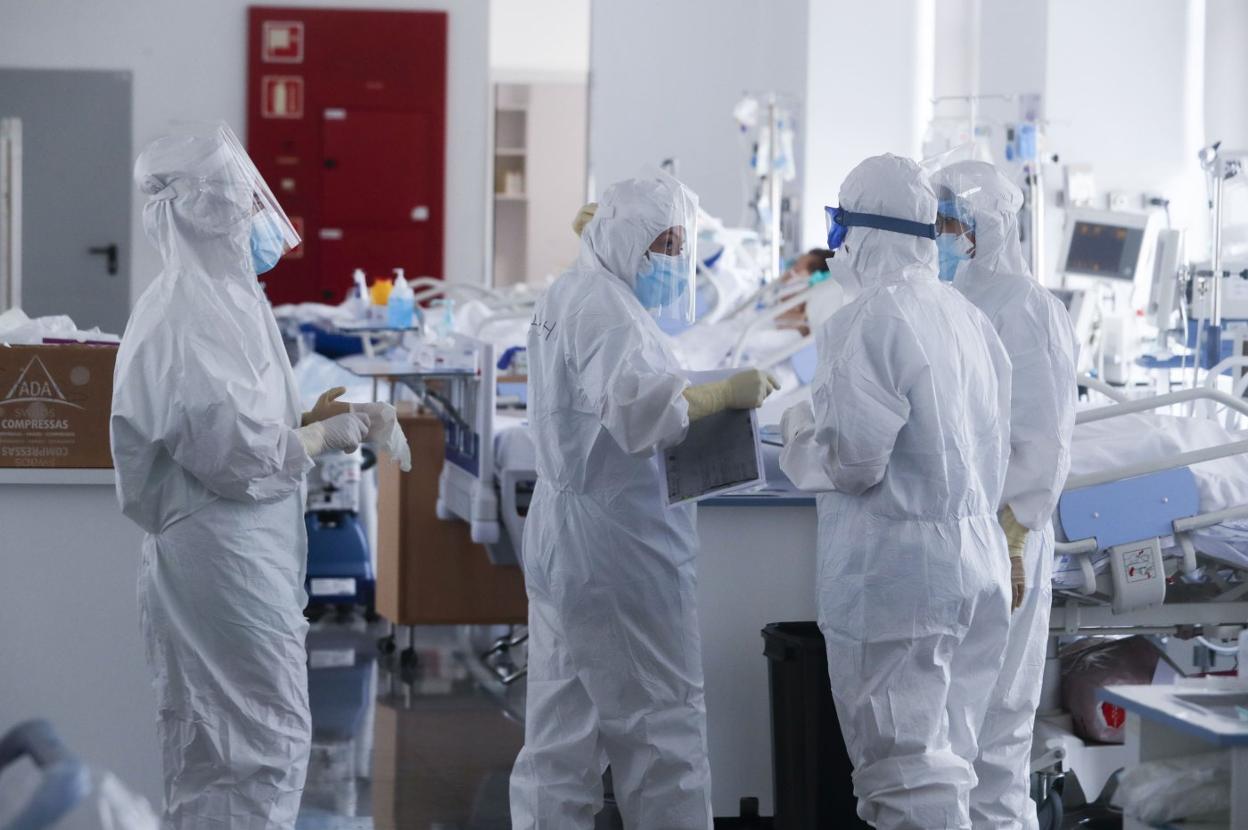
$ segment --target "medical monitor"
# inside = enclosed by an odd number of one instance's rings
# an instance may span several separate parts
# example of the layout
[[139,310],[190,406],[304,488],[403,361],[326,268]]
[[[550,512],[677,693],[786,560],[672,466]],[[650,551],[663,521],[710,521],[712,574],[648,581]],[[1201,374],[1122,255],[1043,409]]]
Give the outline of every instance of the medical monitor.
[[1098,285],[1113,290],[1123,304],[1133,308],[1142,307],[1149,302],[1153,281],[1153,265],[1156,242],[1156,234],[1151,215],[1083,208],[1072,208],[1067,211],[1059,268],[1063,276],[1062,287],[1093,289]]
[[1144,256],[1148,216],[1083,209],[1072,210],[1068,220],[1062,260],[1062,270],[1067,274],[1077,274],[1090,277],[1134,281]]

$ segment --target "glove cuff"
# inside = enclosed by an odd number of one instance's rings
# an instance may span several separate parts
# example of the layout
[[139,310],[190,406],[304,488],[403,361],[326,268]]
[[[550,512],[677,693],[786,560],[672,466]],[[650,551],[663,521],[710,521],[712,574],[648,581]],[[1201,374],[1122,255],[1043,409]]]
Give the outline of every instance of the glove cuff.
[[321,455],[324,448],[324,427],[318,422],[300,427],[295,431],[307,455],[311,458]]
[[729,391],[728,381],[716,381],[708,383],[686,388],[683,393],[688,403],[688,417],[691,422],[721,411],[726,408]]

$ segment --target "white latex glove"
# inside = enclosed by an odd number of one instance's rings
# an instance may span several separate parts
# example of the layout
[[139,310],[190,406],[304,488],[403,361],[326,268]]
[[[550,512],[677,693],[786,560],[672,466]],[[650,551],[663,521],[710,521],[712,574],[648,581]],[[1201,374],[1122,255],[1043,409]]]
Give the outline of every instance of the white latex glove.
[[823,492],[833,490],[833,485],[823,463],[828,451],[815,443],[815,422],[811,402],[802,402],[784,411],[780,425],[785,444],[780,453],[780,468],[798,489],[811,492]]
[[313,458],[330,451],[354,452],[367,435],[370,427],[370,418],[366,413],[343,413],[300,428],[296,432],[308,455]]
[[398,422],[396,408],[387,402],[351,404],[351,411],[363,413],[369,416],[371,424],[365,440],[397,462],[403,472],[411,471],[411,452],[405,436]]
[[809,403],[801,403],[787,409],[783,414],[781,421],[781,432],[785,446],[793,443],[799,433],[813,424],[813,411]]

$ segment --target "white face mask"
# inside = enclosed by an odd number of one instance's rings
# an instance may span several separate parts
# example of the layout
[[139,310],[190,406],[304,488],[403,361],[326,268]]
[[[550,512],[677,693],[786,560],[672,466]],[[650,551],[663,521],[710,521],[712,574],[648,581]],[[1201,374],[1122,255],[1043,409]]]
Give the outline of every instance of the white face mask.
[[837,255],[826,260],[830,280],[836,282],[843,291],[845,303],[852,302],[861,292],[863,287],[861,280],[858,275],[849,264],[849,253],[844,245]]

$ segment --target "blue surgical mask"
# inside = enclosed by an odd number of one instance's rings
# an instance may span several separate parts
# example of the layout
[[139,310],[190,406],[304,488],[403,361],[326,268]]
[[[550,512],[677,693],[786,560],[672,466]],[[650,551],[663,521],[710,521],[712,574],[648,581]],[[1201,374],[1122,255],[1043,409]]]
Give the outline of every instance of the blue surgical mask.
[[647,252],[635,280],[634,293],[643,306],[650,310],[662,309],[675,303],[686,291],[688,280],[688,269],[681,257]]
[[939,254],[939,278],[946,282],[953,282],[960,262],[971,259],[971,245],[965,234],[941,234],[936,237],[936,242]]
[[253,266],[257,275],[264,274],[273,268],[282,257],[285,247],[282,234],[273,216],[267,210],[252,216],[250,239],[250,247]]

